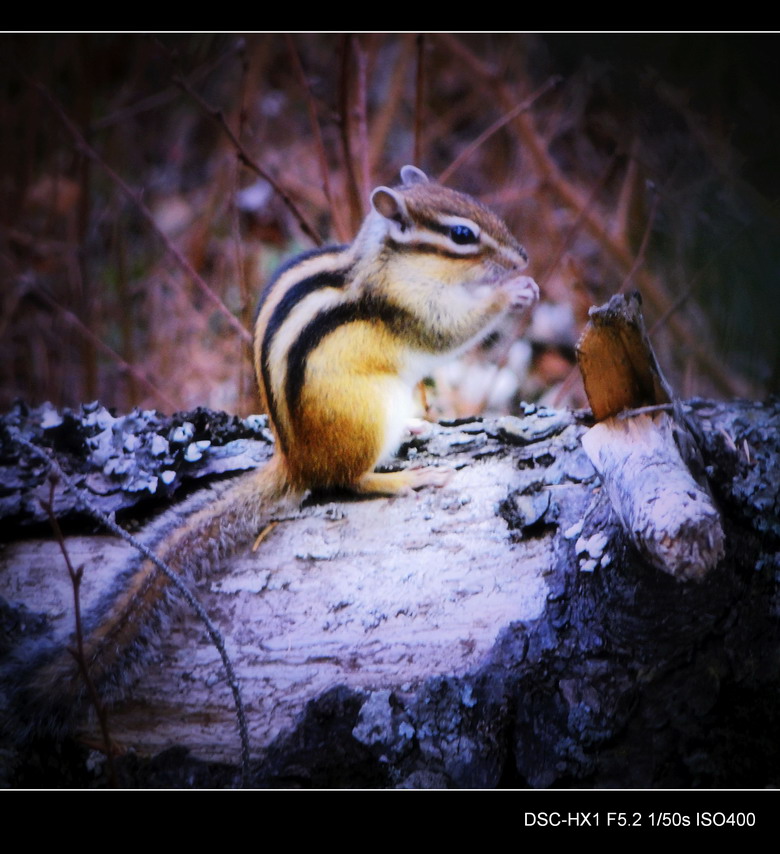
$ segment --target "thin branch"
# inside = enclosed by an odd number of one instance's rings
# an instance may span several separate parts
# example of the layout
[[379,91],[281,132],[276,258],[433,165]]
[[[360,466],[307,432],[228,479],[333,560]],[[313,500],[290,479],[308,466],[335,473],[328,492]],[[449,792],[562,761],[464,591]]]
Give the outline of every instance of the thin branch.
[[419,166],[422,158],[422,135],[425,85],[425,66],[424,62],[425,50],[425,36],[421,33],[416,36],[417,50],[417,56],[415,86],[414,142],[414,164]]
[[655,192],[650,212],[648,216],[641,243],[632,266],[625,278],[618,292],[622,294],[627,291],[634,276],[644,262],[647,247],[657,213],[660,199],[660,193]]
[[347,187],[350,211],[354,221],[358,222],[362,217],[362,204],[358,181],[355,171],[354,157],[351,140],[350,75],[352,48],[352,37],[348,33],[343,37],[339,83],[340,128],[344,166],[347,178]]
[[[120,217],[114,217],[113,224],[112,244],[116,254],[117,289],[121,306],[129,305],[131,301],[127,270],[126,248],[124,231],[120,226]],[[122,352],[126,355],[128,364],[132,365],[136,362],[133,331],[133,317],[131,312],[121,310],[120,325],[122,348]],[[136,375],[130,371],[127,379],[128,395],[133,406],[139,404],[140,396]]]
[[[369,153],[367,103],[368,99],[367,88],[368,64],[366,52],[360,44],[355,42],[355,54],[357,62],[357,90],[355,111],[356,115],[359,165],[361,181],[360,198],[363,204],[368,195],[371,184]],[[361,216],[366,212],[361,205]]]
[[[640,247],[633,264],[618,293],[625,293],[636,271],[641,267],[657,210],[660,194],[657,194],[654,200]],[[575,364],[561,383],[553,399],[553,405],[559,406],[581,377],[579,366]],[[580,214],[546,272],[543,281],[549,277],[573,239],[583,219],[583,214]],[[616,155],[612,156],[596,182],[591,193],[589,204],[594,203],[615,162]]]
[[250,754],[247,722],[239,684],[222,636],[195,595],[180,576],[176,573],[144,544],[122,528],[111,518],[94,505],[86,495],[64,472],[57,461],[35,445],[15,434],[13,440],[45,462],[49,468],[76,496],[78,506],[107,529],[127,542],[160,570],[177,590],[204,625],[212,643],[219,653],[234,700],[242,751],[242,784],[248,787],[250,779]]
[[441,183],[445,183],[454,173],[477,149],[502,128],[522,113],[530,109],[544,95],[559,84],[562,78],[558,76],[551,76],[535,93],[515,107],[510,110],[492,124],[460,153],[450,165],[441,174],[438,179]]
[[301,86],[306,96],[310,123],[314,136],[315,148],[317,155],[320,171],[323,191],[330,211],[334,229],[339,240],[346,241],[349,237],[349,231],[339,212],[339,208],[335,203],[330,183],[327,156],[317,114],[314,98],[297,49],[291,35],[286,33],[286,39],[289,53]]
[[169,253],[205,296],[224,317],[237,334],[251,347],[252,335],[231,312],[221,299],[195,270],[191,264],[160,228],[151,212],[143,202],[139,193],[135,191],[112,169],[86,140],[83,135],[67,115],[62,107],[46,87],[42,84],[28,79],[30,83],[49,103],[73,138],[77,149],[100,167],[134,205],[163,243]]
[[[231,224],[236,257],[236,263],[242,300],[242,308],[246,313],[249,309],[249,302],[250,288],[245,276],[243,244],[241,236],[238,207],[234,204],[230,205],[231,213]],[[245,106],[247,90],[247,80],[249,68],[249,63],[244,44],[242,39],[240,52],[241,64],[241,74],[240,93],[238,105],[238,137],[243,136],[246,120],[246,111]],[[233,194],[237,195],[239,188],[239,172],[238,163],[234,161],[233,178]]]
[[252,157],[230,127],[222,111],[211,106],[194,89],[182,74],[177,74],[172,77],[174,83],[194,100],[204,113],[210,117],[225,133],[234,147],[239,159],[245,166],[271,185],[274,191],[293,215],[306,235],[318,246],[322,245],[324,241],[315,228],[304,214],[273,176],[259,165]]
[[[586,207],[586,198],[582,191],[566,178],[549,152],[545,143],[539,134],[530,116],[521,113],[515,117],[518,133],[538,171],[557,196],[568,206],[580,211]],[[494,68],[482,60],[463,42],[453,34],[439,33],[438,38],[444,42],[449,50],[468,66],[475,75],[481,79],[492,95],[496,95],[506,110],[512,110],[515,105],[515,95],[513,90],[496,72]],[[585,219],[586,225],[601,237],[606,230],[603,221],[592,211]]]
[[[415,36],[405,36],[401,41],[383,96],[374,106],[369,132],[370,162],[369,171],[373,177],[379,170],[385,168],[385,159],[388,153],[393,157],[397,156],[388,143],[389,137],[400,121],[399,114],[406,102],[405,91],[407,77],[415,45]],[[403,162],[413,162],[411,159]]]
[[[105,129],[115,124],[120,123],[149,111],[158,109],[176,99],[179,93],[177,87],[170,85],[163,90],[142,98],[134,103],[124,106],[91,123],[90,130],[95,131]],[[190,76],[191,81],[195,82],[206,78],[221,66],[226,60],[230,59],[235,55],[245,53],[245,40],[237,39],[228,49],[214,59],[211,63],[202,65],[193,72]],[[165,48],[159,40],[151,39],[157,46]]]
[[[709,268],[720,262],[720,257],[751,228],[751,223],[747,223],[734,231],[728,239],[720,244],[717,249],[708,259],[690,280],[690,284],[685,288],[662,316],[653,324],[648,333],[651,337],[660,328],[668,322],[670,318],[692,295],[703,279],[705,274]],[[780,207],[780,197],[776,197],[769,205],[769,212]]]
[[581,390],[584,396],[584,386],[582,382],[582,376],[578,367],[575,363],[560,383],[552,399],[552,404],[555,408],[561,406],[579,383]]
[[123,539],[135,548],[161,571],[177,589],[205,627],[212,643],[219,653],[234,700],[242,751],[242,779],[244,787],[249,784],[250,764],[250,753],[247,720],[240,690],[240,685],[225,645],[223,637],[199,601],[183,580],[147,547],[97,508],[79,490],[78,494],[81,505],[92,517],[99,521],[110,531]]
[[50,306],[61,315],[68,325],[75,329],[94,345],[93,346],[116,363],[119,370],[134,378],[144,386],[172,411],[177,411],[181,407],[163,391],[154,384],[146,375],[129,363],[119,354],[104,342],[81,321],[74,313],[67,309],[42,290],[38,290],[34,293],[41,298]]
[[[604,219],[596,209],[588,209],[587,198],[584,192],[567,178],[550,153],[531,116],[522,113],[514,119],[518,134],[544,182],[563,204],[583,216],[584,225],[610,257],[625,269],[631,269],[634,259],[630,246],[610,234]],[[743,379],[729,370],[715,352],[705,344],[675,312],[675,303],[658,278],[640,269],[636,275],[642,292],[657,311],[666,317],[673,334],[681,342],[685,342],[699,363],[720,386],[732,394],[745,395],[748,386]],[[512,88],[499,76],[491,66],[480,58],[463,42],[453,34],[440,33],[436,36],[447,45],[448,49],[470,68],[474,75],[483,81],[486,91],[497,97],[507,110],[513,108],[514,94]]]
[[48,516],[52,529],[61,551],[71,580],[74,602],[75,633],[77,646],[75,650],[70,650],[76,661],[98,719],[108,766],[110,783],[113,788],[118,788],[118,781],[113,760],[114,747],[108,727],[108,714],[105,706],[102,702],[89,672],[85,656],[80,601],[80,588],[83,575],[83,565],[77,571],[72,565],[61,528],[54,512],[54,491],[59,478],[53,470],[50,476],[50,496],[48,501],[40,500],[40,504]]
[[613,155],[607,162],[599,176],[593,184],[585,206],[577,215],[574,221],[568,230],[558,250],[553,256],[547,268],[539,277],[539,281],[543,284],[548,280],[583,226],[586,216],[595,203],[607,180],[615,164],[616,155]]
[[637,158],[638,146],[637,138],[635,136],[630,145],[629,150],[626,169],[620,189],[612,226],[612,232],[627,241],[628,223],[631,206],[636,190],[637,180],[639,171]]

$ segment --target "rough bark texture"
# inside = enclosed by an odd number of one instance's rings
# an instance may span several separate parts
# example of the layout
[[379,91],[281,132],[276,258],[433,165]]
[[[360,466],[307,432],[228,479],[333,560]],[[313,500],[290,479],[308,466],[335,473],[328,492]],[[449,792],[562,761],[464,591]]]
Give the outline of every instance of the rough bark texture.
[[[222,630],[240,677],[252,742],[252,782],[259,786],[404,786],[408,787],[583,786],[760,786],[780,784],[778,736],[778,573],[780,569],[780,405],[692,403],[691,416],[698,425],[705,464],[724,520],[726,556],[702,582],[678,581],[643,562],[620,528],[578,440],[587,427],[570,413],[529,408],[526,417],[445,425],[411,439],[400,455],[417,463],[445,463],[459,469],[447,486],[406,497],[360,501],[319,497],[279,524],[254,554],[246,550],[199,587],[198,595]],[[129,751],[118,763],[123,784],[144,786],[236,785],[239,745],[232,702],[216,655],[196,620],[186,613],[173,621],[144,672],[110,715],[111,736]],[[232,433],[223,430],[207,449],[207,415],[184,443],[170,441],[192,416],[169,422],[142,412],[168,447],[135,470],[128,462],[123,418],[83,427],[75,414],[44,430],[40,412],[14,412],[14,426],[53,446],[66,436],[69,467],[87,487],[97,482],[109,507],[129,503],[123,483],[178,481],[189,467],[204,471],[235,451],[242,462],[268,455],[261,423],[250,424],[261,441],[228,448]],[[36,631],[68,632],[70,590],[56,543],[25,540],[5,545],[0,570],[2,654]],[[20,744],[5,740],[1,760],[6,785],[93,785],[104,781],[104,762],[77,742]],[[82,531],[67,540],[75,564],[83,564],[94,597],[120,566],[126,546]],[[23,455],[16,479],[44,481],[42,466]],[[15,500],[14,526],[36,514],[28,494]],[[111,444],[98,469],[88,457]],[[5,461],[20,456],[5,436]],[[150,460],[175,474],[161,478]]]

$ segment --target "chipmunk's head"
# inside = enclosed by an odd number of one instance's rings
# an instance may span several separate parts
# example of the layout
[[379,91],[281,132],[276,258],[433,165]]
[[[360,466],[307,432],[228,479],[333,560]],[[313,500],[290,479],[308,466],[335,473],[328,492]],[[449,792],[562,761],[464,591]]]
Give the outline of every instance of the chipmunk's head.
[[436,266],[442,271],[449,269],[454,279],[476,278],[497,280],[525,268],[528,258],[524,249],[513,236],[502,219],[473,198],[430,181],[419,168],[408,165],[401,169],[402,184],[394,188],[379,186],[371,194],[372,211],[364,227],[374,241],[381,244],[380,251],[386,258],[394,255],[415,257],[415,262]]

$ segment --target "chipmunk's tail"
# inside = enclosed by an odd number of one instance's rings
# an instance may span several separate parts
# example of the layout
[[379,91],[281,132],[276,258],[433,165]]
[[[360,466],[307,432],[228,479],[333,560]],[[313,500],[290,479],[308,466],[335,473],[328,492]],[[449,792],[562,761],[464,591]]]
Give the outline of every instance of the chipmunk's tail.
[[[281,461],[275,457],[262,469],[205,489],[168,511],[144,530],[139,539],[176,575],[185,580],[201,578],[238,547],[252,540],[287,496]],[[101,700],[112,701],[120,698],[143,664],[182,597],[172,582],[154,562],[136,553],[119,573],[109,590],[82,618],[83,657]],[[21,645],[0,666],[0,719],[7,734],[18,739],[42,734],[59,735],[72,729],[84,715],[89,695],[87,683],[71,650],[78,646],[74,636],[64,644],[50,636],[40,636]]]

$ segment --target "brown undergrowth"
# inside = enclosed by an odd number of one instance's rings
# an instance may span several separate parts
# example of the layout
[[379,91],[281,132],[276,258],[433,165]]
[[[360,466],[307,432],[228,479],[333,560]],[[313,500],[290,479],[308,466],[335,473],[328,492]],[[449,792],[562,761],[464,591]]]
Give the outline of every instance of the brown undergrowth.
[[289,255],[322,242],[348,242],[361,221],[371,187],[396,180],[399,168],[409,161],[495,207],[526,246],[544,298],[529,328],[509,326],[477,353],[437,377],[432,412],[452,416],[480,410],[513,410],[522,398],[580,405],[583,393],[571,374],[574,346],[590,307],[622,289],[639,289],[655,344],[674,385],[683,395],[760,396],[779,388],[773,276],[777,266],[777,156],[769,142],[777,114],[773,87],[776,51],[762,37],[344,34],[148,36],[94,35],[4,35],[2,41],[0,229],[0,406],[16,397],[71,406],[95,398],[125,411],[135,405],[171,411],[201,404],[246,414],[256,409],[248,341],[262,281]]

